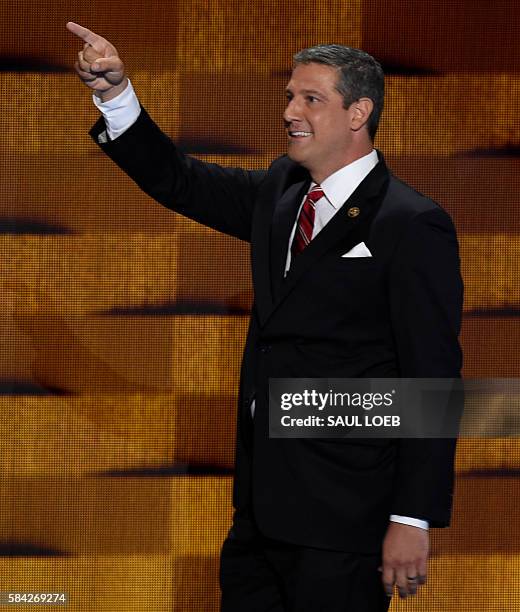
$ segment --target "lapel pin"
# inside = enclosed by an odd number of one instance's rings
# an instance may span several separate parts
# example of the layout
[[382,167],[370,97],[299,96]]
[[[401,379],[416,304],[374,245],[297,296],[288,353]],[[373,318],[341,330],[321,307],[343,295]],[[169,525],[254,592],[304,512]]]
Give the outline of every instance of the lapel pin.
[[348,209],[347,214],[350,218],[354,218],[358,216],[360,213],[360,209],[357,207],[352,207]]

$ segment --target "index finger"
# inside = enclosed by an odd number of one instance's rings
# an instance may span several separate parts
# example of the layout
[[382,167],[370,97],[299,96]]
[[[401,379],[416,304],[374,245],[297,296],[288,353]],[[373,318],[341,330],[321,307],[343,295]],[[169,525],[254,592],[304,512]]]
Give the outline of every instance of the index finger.
[[68,30],[79,37],[86,42],[92,45],[102,39],[101,37],[90,30],[76,23],[72,22],[67,22],[66,26]]

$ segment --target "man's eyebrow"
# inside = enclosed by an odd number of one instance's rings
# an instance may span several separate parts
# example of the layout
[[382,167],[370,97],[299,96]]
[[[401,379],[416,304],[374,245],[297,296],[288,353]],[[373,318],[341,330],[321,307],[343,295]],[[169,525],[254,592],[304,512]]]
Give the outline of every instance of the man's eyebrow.
[[[316,95],[325,99],[328,99],[326,95],[321,91],[312,89],[304,89],[300,92],[304,95]],[[288,86],[285,90],[286,95],[287,94],[293,94],[293,92]]]

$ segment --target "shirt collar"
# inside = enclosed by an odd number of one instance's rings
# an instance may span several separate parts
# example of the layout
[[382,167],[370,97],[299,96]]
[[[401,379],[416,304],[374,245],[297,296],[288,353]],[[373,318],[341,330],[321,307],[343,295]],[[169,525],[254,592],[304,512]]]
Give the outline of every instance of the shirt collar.
[[[370,153],[360,158],[338,170],[328,177],[322,182],[321,187],[327,199],[335,209],[340,208],[356,189],[363,180],[377,164],[379,160],[377,152],[374,148]],[[312,182],[309,190],[313,188],[316,183]]]

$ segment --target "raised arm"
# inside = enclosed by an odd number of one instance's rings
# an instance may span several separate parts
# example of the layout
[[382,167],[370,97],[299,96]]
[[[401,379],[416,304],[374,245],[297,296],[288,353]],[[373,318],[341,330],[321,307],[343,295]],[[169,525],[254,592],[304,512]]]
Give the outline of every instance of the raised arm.
[[[237,168],[225,168],[215,164],[209,164],[183,154],[161,130],[139,104],[125,74],[124,65],[113,45],[103,37],[78,24],[69,21],[66,28],[84,41],[83,49],[79,52],[75,67],[76,72],[81,80],[103,104],[96,104],[105,115],[94,126],[90,133],[97,145],[149,195],[164,206],[216,230],[249,241],[257,189],[265,174],[261,171],[247,171]],[[131,122],[125,124],[112,141],[107,135],[108,117],[105,112],[125,112],[123,98],[127,97],[129,91],[138,109]],[[106,110],[113,105],[114,109]]]

